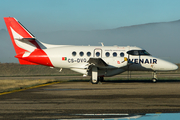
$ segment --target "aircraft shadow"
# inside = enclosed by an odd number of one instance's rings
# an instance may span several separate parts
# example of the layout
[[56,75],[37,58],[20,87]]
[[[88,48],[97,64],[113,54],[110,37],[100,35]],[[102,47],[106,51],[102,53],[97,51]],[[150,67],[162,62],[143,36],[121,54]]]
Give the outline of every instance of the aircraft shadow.
[[[107,82],[120,83],[129,83],[133,82],[142,83],[153,83],[152,80],[106,80],[103,82]],[[167,82],[180,82],[180,80],[170,79],[172,80],[157,80],[157,84],[159,81],[160,83]]]
[[[100,83],[135,83],[133,82],[142,83],[153,83],[151,79],[147,80],[148,79],[144,80],[143,80],[129,79],[131,80],[126,79],[128,80],[105,80]],[[174,79],[170,79],[166,80],[157,80],[157,83],[161,83],[172,82],[180,82],[180,80]],[[90,80],[69,80],[69,82],[90,82]]]

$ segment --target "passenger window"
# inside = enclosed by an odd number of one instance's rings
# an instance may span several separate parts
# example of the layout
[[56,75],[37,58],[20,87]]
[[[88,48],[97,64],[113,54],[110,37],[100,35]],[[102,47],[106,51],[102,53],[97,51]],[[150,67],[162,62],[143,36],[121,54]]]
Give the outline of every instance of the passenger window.
[[107,52],[105,53],[106,57],[109,57],[111,55],[109,54],[111,53]]
[[99,57],[100,56],[100,52],[96,52],[96,56]]
[[113,57],[116,57],[117,55],[117,53],[115,51],[113,54]]
[[79,54],[81,56],[85,55],[83,54],[85,53],[81,51]]
[[122,51],[120,54],[121,57],[124,57],[124,53]]
[[91,52],[87,52],[87,55],[88,57],[91,56]]
[[76,56],[76,52],[74,50],[72,53],[73,56]]

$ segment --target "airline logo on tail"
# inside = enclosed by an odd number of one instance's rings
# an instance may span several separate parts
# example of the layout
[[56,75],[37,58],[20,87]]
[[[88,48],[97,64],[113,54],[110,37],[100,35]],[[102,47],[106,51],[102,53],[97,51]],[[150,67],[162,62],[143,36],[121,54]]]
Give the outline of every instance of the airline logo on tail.
[[34,65],[41,64],[49,66],[53,66],[49,58],[46,53],[42,50],[40,46],[37,42],[34,36],[14,18],[10,17],[5,17],[4,20],[5,22],[9,33],[14,47],[15,48],[16,56],[19,60],[20,64],[27,64]]

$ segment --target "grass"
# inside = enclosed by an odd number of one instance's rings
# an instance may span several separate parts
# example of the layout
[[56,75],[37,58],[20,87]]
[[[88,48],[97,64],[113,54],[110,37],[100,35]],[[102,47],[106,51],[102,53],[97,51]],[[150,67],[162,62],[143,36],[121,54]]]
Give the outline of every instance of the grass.
[[[0,93],[5,92],[7,92],[15,90],[23,89],[28,88],[34,86],[50,83],[59,81],[61,80],[53,79],[50,80],[46,79],[37,79],[39,80],[35,79],[31,80],[25,79],[26,80],[21,79],[23,80],[0,80]],[[126,78],[112,77],[106,77],[105,80],[106,82],[110,81],[115,82],[135,82],[140,81],[147,82],[151,82],[151,78],[144,77],[140,78],[128,78],[130,79]],[[160,77],[162,78],[158,78],[159,82],[162,81],[170,81],[168,82],[180,81],[180,77],[172,78],[164,77]],[[81,79],[69,79],[66,81],[73,82],[88,82],[89,80],[89,78],[83,78]]]
[[54,80],[47,80],[43,79],[45,80],[0,80],[0,92],[5,92],[19,89],[23,89],[34,86],[38,85],[43,84],[54,82],[56,81]]

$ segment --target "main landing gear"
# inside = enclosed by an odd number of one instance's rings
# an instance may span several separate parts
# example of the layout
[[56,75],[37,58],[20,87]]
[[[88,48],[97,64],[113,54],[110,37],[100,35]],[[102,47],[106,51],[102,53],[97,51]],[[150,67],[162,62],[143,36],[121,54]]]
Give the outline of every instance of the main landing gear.
[[91,78],[91,83],[94,84],[98,84],[99,82],[103,82],[104,81],[104,77],[97,77],[97,79],[92,79],[92,76]]
[[91,83],[94,84],[98,84],[99,83],[99,79],[93,79],[91,76]]
[[157,72],[155,71],[154,70],[153,75],[152,82],[155,83],[157,82]]
[[98,84],[100,82],[104,81],[104,77],[98,77],[98,71],[97,67],[93,67],[92,69],[92,73],[91,82],[93,84]]

